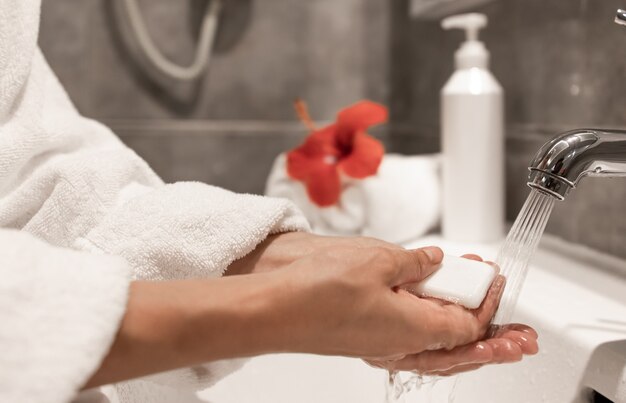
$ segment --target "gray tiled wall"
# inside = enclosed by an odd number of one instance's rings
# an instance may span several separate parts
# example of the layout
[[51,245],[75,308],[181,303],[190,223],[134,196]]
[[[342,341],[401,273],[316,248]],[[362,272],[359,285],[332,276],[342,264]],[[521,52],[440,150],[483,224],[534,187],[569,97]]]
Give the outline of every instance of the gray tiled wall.
[[[622,0],[497,0],[478,10],[487,14],[490,22],[483,36],[492,55],[492,69],[506,90],[507,140],[507,213],[509,221],[514,219],[529,192],[525,184],[527,164],[543,142],[559,132],[580,127],[626,127],[626,29],[612,22],[616,10],[626,6]],[[405,1],[393,3],[392,17],[391,98],[397,127],[425,127],[414,134],[424,138],[424,142],[438,144],[438,92],[452,70],[452,55],[462,38],[462,34],[442,31],[438,23],[410,20],[404,11]],[[571,241],[584,244],[626,258],[626,215],[622,212],[626,197],[626,179],[588,179],[563,202],[557,204],[548,226],[548,231]]]
[[[195,118],[200,119],[290,120],[294,118],[291,103],[297,96],[308,100],[317,119],[331,119],[339,107],[362,97],[384,100],[386,96],[386,41],[388,22],[387,7],[379,0],[226,0],[220,31],[208,74],[200,82],[188,84],[151,78],[158,76],[135,51],[138,45],[130,38],[121,0],[43,0],[41,36],[40,43],[51,64],[83,113],[99,119]],[[182,64],[191,62],[204,0],[145,0],[139,2],[148,28],[159,47],[167,57]]]
[[[415,20],[408,17],[408,0],[228,0],[209,73],[198,83],[181,85],[158,77],[154,72],[145,73],[145,61],[136,55],[136,44],[128,38],[125,20],[120,12],[121,0],[43,0],[41,47],[82,113],[109,123],[123,140],[145,157],[166,180],[201,180],[243,192],[261,192],[274,155],[297,144],[305,134],[294,120],[291,103],[296,96],[308,100],[315,119],[331,119],[338,107],[364,97],[389,104],[392,116],[388,131],[378,132],[391,150],[410,154],[438,151],[438,92],[452,71],[452,55],[462,37],[460,33],[442,32],[437,22]],[[492,69],[505,88],[507,100],[507,217],[513,220],[526,196],[526,165],[541,144],[556,132],[583,126],[626,127],[626,29],[611,23],[615,10],[626,5],[624,0],[497,0],[479,9],[490,17],[490,26],[483,36],[492,54]],[[571,240],[626,258],[626,216],[620,210],[626,198],[626,180],[587,180],[556,208],[547,231]],[[190,62],[204,1],[140,0],[150,30],[165,54],[180,63]]]

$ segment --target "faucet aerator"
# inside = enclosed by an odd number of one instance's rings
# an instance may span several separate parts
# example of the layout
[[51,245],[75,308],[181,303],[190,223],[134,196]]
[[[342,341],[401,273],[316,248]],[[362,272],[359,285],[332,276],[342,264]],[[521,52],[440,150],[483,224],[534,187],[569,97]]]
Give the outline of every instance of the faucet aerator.
[[562,178],[552,175],[551,174],[534,168],[529,168],[530,172],[527,184],[530,188],[534,189],[543,194],[553,197],[559,201],[563,201],[569,192],[574,186],[570,183]]
[[538,152],[529,167],[530,172],[528,186],[562,201],[566,197],[570,190],[576,188],[581,179],[588,176],[597,177],[626,177],[626,131],[597,129],[578,129],[561,134],[544,144]]

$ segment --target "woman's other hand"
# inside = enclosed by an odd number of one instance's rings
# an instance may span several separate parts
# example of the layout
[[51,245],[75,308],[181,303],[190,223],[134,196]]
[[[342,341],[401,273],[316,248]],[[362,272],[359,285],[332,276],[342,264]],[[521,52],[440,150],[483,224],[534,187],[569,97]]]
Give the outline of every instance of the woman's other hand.
[[[503,277],[498,277],[483,304],[478,310],[471,311],[457,305],[433,299],[418,298],[401,289],[398,285],[390,285],[389,289],[398,294],[408,303],[406,308],[420,304],[418,315],[424,315],[426,325],[429,318],[440,316],[452,328],[451,333],[463,331],[461,327],[471,323],[478,328],[476,339],[464,345],[448,341],[441,341],[442,346],[432,345],[423,351],[410,353],[406,351],[392,358],[386,357],[371,358],[367,362],[374,366],[397,370],[409,370],[427,374],[448,375],[477,368],[486,364],[505,363],[518,361],[526,354],[535,354],[538,349],[536,332],[526,325],[516,324],[508,325],[496,330],[488,327],[497,307],[503,285]],[[361,259],[375,253],[376,250],[384,250],[383,254],[403,254],[404,248],[377,239],[358,237],[330,237],[304,233],[289,233],[271,236],[252,253],[236,262],[229,269],[228,274],[263,273],[286,268],[291,269],[308,265],[308,262],[298,262],[305,258],[312,259],[318,254],[332,250],[332,254],[361,255]],[[367,264],[360,264],[352,268],[350,278],[368,276]],[[425,271],[428,275],[436,268],[439,262],[437,257]],[[478,255],[464,255],[467,259],[482,260]],[[316,267],[334,267],[341,266],[315,263]],[[344,258],[344,263],[351,261]]]
[[[373,360],[365,361],[372,366],[397,371],[412,371],[424,375],[430,375],[447,376],[477,369],[485,365],[508,363],[520,361],[524,355],[535,355],[538,351],[538,333],[529,326],[522,324],[509,324],[502,326],[491,326],[483,340],[475,342],[449,350],[442,349],[414,354],[395,360]],[[448,308],[466,310],[459,306],[442,301],[437,302],[450,307]],[[482,261],[481,257],[471,254],[462,256],[473,260]]]
[[279,301],[274,320],[285,338],[282,342],[287,351],[293,351],[361,357],[379,362],[393,360],[409,355],[435,350],[449,350],[482,339],[487,332],[491,318],[496,310],[504,284],[502,276],[495,281],[481,307],[472,311],[453,305],[430,299],[419,298],[402,289],[403,285],[422,280],[436,270],[444,256],[440,248],[434,247],[410,250],[395,247],[342,244],[334,247],[325,248],[309,256],[297,260],[284,269],[267,274],[280,280],[284,292],[276,295]]

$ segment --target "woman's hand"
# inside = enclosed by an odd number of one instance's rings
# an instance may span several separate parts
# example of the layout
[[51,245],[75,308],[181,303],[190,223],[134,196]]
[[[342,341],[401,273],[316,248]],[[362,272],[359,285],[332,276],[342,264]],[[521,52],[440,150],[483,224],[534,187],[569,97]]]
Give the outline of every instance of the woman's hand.
[[[510,324],[503,326],[491,326],[484,339],[449,350],[444,349],[409,355],[397,360],[366,360],[371,366],[392,370],[413,371],[423,375],[432,375],[447,376],[477,369],[485,365],[507,363],[519,361],[526,355],[535,355],[538,351],[537,332],[529,326],[521,324]],[[451,309],[465,309],[456,305],[443,301],[432,300]],[[463,257],[474,260],[483,261],[478,255],[464,255]]]
[[276,312],[276,323],[285,337],[282,342],[287,351],[293,351],[361,357],[379,362],[391,360],[431,350],[451,350],[483,338],[498,304],[504,283],[503,278],[498,276],[481,307],[472,311],[453,305],[417,297],[402,289],[403,285],[422,280],[436,270],[444,253],[437,247],[408,250],[396,247],[355,245],[341,245],[322,249],[313,255],[299,259],[281,270],[270,273],[284,285],[284,292],[277,296],[280,300]]
[[[484,365],[519,361],[526,354],[534,354],[538,351],[537,334],[532,328],[521,324],[511,324],[498,329],[490,329],[488,338],[465,345],[448,351],[444,349],[424,352],[420,354],[409,354],[401,360],[369,360],[370,365],[396,370],[408,370],[428,374],[450,375],[459,372],[475,369]],[[313,254],[330,247],[351,249],[358,248],[384,248],[398,250],[403,248],[376,239],[356,237],[349,238],[320,236],[306,233],[287,233],[271,236],[249,255],[233,264],[227,273],[234,274],[267,272],[288,267],[295,261],[305,256]],[[458,311],[457,314],[462,315],[470,311],[459,306],[436,300],[430,300],[447,310]],[[481,323],[489,323],[491,316],[478,318]],[[483,260],[475,255],[464,255],[468,259]]]
[[490,316],[495,310],[500,290],[496,285],[482,308],[484,315],[468,315],[446,309],[435,302],[421,299],[401,290],[399,286],[423,279],[434,271],[443,257],[442,250],[433,247],[410,251],[395,247],[343,246],[324,248],[308,257],[300,258],[281,270],[251,275],[232,276],[216,279],[151,282],[141,281],[132,283],[126,313],[110,352],[86,386],[91,387],[210,361],[278,352],[302,352],[389,360],[430,349],[455,347],[479,339],[486,330],[486,324],[477,319]]
[[520,324],[511,324],[490,330],[489,335],[485,340],[472,343],[448,351],[444,350],[428,351],[417,354],[412,354],[397,360],[366,360],[367,363],[375,367],[398,371],[412,371],[422,375],[448,376],[477,369],[485,365],[516,362],[521,360],[523,356],[536,354],[538,350],[537,341],[537,333],[528,326]]
[[[217,279],[151,282],[136,282],[132,284],[126,313],[110,352],[85,387],[90,387],[210,361],[276,352],[298,352],[359,357],[386,368],[416,370],[426,373],[448,374],[471,369],[486,362],[511,361],[514,353],[536,351],[536,335],[528,327],[512,326],[502,329],[489,339],[478,344],[471,344],[484,338],[499,301],[504,283],[501,276],[495,281],[482,305],[473,311],[432,299],[419,298],[402,289],[403,285],[422,280],[436,270],[444,254],[436,247],[408,250],[376,240],[320,237],[297,239],[289,239],[303,247],[272,256],[271,261],[280,263],[275,267],[263,266],[270,256],[260,253],[250,262],[258,274],[225,277]],[[303,257],[302,250],[311,254]],[[271,268],[285,268],[267,272]]]
[[246,256],[232,263],[225,274],[230,275],[262,273],[268,272],[283,268],[301,258],[309,256],[329,247],[344,247],[350,249],[356,248],[381,247],[392,249],[404,249],[398,246],[374,238],[360,237],[346,237],[324,236],[302,232],[292,232],[272,235],[268,237]]

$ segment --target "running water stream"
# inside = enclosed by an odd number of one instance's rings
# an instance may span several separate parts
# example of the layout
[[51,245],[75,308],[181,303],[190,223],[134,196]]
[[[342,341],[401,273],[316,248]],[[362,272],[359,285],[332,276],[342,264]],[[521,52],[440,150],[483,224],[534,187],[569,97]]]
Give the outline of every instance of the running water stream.
[[528,271],[528,265],[535,253],[552,211],[556,200],[553,196],[545,194],[533,189],[525,202],[499,252],[495,262],[500,266],[501,274],[505,276],[507,281],[499,308],[493,320],[493,324],[500,325],[510,322],[513,313]]
[[[501,325],[510,322],[521,290],[528,271],[528,265],[538,246],[555,203],[555,198],[533,189],[524,204],[505,240],[497,256],[496,261],[500,268],[500,273],[506,277],[507,281],[500,305],[492,322],[496,325]],[[433,389],[438,379],[437,377],[424,377],[410,373],[390,372],[386,395],[387,403],[412,403],[407,400],[412,391],[418,391],[423,403],[432,402]],[[451,387],[448,397],[448,403],[454,402],[454,390],[457,383],[458,376]]]

